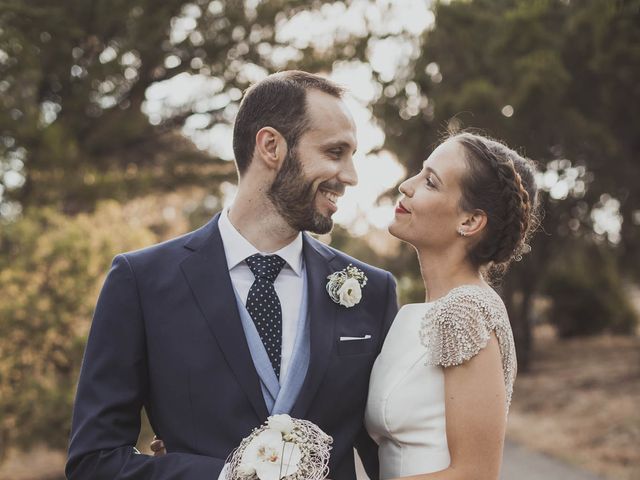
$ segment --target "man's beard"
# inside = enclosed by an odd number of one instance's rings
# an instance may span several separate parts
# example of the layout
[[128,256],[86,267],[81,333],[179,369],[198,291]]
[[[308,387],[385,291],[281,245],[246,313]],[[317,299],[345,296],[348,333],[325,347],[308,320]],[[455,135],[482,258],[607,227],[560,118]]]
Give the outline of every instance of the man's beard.
[[[309,231],[319,234],[324,234],[330,232],[333,226],[333,221],[330,216],[324,216],[317,210],[314,203],[316,192],[313,187],[313,181],[307,180],[304,176],[301,164],[295,151],[289,151],[282,166],[268,192],[268,196],[278,212],[291,227],[299,231]],[[324,187],[328,190],[341,194],[344,190],[345,186],[339,182],[334,181],[322,182],[319,187]]]

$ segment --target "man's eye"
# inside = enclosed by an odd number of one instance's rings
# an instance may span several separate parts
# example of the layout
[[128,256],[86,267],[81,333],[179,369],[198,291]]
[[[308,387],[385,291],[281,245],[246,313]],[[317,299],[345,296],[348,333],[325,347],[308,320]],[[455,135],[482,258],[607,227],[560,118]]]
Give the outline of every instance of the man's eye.
[[330,153],[333,155],[338,157],[342,155],[343,151],[341,148],[337,148],[339,149],[334,149],[330,150]]

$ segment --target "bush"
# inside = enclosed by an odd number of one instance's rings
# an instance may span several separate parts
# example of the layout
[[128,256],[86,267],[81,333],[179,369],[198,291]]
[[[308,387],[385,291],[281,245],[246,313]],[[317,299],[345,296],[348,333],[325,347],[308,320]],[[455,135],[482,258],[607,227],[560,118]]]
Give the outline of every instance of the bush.
[[104,277],[114,254],[155,242],[155,236],[143,227],[127,225],[120,206],[112,202],[103,204],[93,214],[67,217],[47,208],[28,210],[20,220],[2,226],[0,233],[0,383],[0,437],[6,441],[0,447],[6,449],[8,445],[24,447],[38,441],[55,448],[67,447],[73,398],[83,351],[96,299]]
[[577,244],[569,253],[563,252],[563,256],[554,261],[545,280],[544,292],[553,299],[550,314],[552,323],[557,327],[558,333],[562,338],[596,334],[605,331],[622,334],[634,333],[637,320],[635,312],[627,296],[616,261],[611,251],[602,246],[590,244]]

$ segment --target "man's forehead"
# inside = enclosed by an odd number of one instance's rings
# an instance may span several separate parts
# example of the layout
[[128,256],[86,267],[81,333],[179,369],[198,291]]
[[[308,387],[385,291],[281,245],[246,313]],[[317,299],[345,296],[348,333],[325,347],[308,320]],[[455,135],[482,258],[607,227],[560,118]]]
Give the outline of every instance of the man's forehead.
[[355,149],[356,139],[356,126],[352,116],[344,101],[341,99],[320,91],[309,90],[307,100],[307,110],[308,120],[310,123],[308,133],[316,137],[321,139],[323,143],[346,143]]
[[321,91],[314,89],[310,89],[307,93],[306,102],[307,112],[311,120],[323,120],[327,117],[332,117],[339,121],[349,122],[353,123],[353,118],[348,108],[342,99]]

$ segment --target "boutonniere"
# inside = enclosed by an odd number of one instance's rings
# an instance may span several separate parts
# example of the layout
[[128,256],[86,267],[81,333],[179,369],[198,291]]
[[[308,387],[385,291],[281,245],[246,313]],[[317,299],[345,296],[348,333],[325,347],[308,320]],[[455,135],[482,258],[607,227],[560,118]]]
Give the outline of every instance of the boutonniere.
[[367,283],[367,277],[362,271],[350,264],[345,269],[333,273],[327,277],[328,281],[326,289],[332,301],[347,308],[353,307],[359,303],[362,297],[362,289]]

